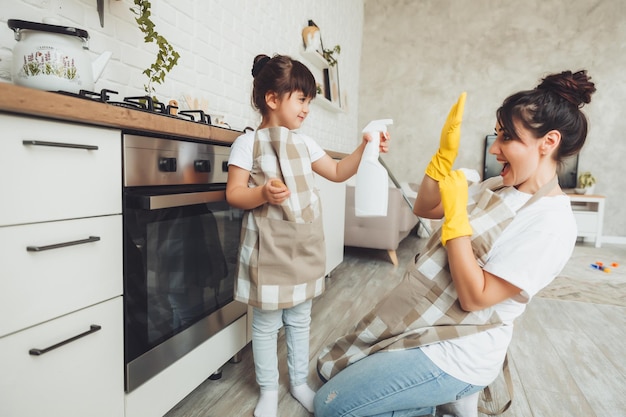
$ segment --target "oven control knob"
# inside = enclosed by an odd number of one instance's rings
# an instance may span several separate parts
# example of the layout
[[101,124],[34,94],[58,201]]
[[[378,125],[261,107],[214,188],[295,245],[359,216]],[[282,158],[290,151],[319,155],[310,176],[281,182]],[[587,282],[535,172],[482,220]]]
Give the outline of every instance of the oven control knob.
[[176,158],[161,157],[163,158],[159,158],[159,171],[166,172],[176,172],[177,168],[177,163]]
[[194,167],[196,172],[210,172],[211,170],[211,165],[209,160],[195,160],[194,163]]

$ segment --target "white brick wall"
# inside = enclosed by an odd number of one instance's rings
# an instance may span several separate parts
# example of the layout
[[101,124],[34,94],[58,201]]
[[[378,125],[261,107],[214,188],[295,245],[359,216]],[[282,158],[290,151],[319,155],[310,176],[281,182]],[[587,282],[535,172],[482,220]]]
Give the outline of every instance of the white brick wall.
[[[170,98],[180,99],[184,93],[206,100],[210,111],[222,115],[233,128],[256,127],[260,119],[250,104],[252,78],[250,73],[253,57],[259,53],[272,54],[276,53],[287,54],[306,63],[306,59],[301,56],[301,30],[311,18],[321,27],[322,39],[326,49],[340,43],[342,50],[339,59],[340,87],[349,104],[345,112],[335,113],[315,105],[301,131],[313,136],[325,149],[351,153],[361,136],[357,124],[359,71],[363,22],[363,0],[152,0],[152,15],[157,31],[166,37],[181,55],[179,63],[168,76],[164,85],[157,85],[157,96],[166,103]],[[45,16],[57,17],[64,24],[88,30],[90,37],[90,49],[95,55],[106,50],[112,51],[112,57],[94,89],[111,88],[124,96],[144,94],[143,86],[148,80],[141,72],[154,61],[155,44],[144,44],[142,34],[135,24],[134,15],[129,9],[133,4],[131,0],[105,0],[104,28],[100,28],[95,0],[0,0],[0,46],[12,48],[15,43],[12,32],[5,24],[11,18],[39,22]]]

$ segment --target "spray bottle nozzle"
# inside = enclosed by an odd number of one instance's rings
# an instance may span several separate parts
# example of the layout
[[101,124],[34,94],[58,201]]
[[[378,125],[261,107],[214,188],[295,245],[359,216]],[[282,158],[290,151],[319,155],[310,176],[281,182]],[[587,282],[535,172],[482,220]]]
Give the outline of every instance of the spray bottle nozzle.
[[376,120],[372,121],[366,125],[362,132],[364,133],[369,132],[376,132],[374,131],[382,132],[386,132],[387,130],[387,125],[392,125],[394,120],[390,119],[378,119],[380,120]]

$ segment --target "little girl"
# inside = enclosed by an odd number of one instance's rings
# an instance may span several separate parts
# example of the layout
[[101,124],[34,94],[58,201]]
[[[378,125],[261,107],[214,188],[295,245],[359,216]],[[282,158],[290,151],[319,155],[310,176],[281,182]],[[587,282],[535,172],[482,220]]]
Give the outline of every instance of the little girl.
[[[226,194],[229,205],[246,210],[243,222],[235,295],[235,299],[253,306],[252,345],[257,383],[260,388],[260,397],[254,411],[254,417],[277,417],[279,381],[277,350],[277,333],[284,324],[288,355],[287,359],[291,393],[309,412],[313,412],[314,391],[307,385],[309,362],[309,333],[312,299],[324,291],[325,251],[319,193],[315,186],[314,172],[331,181],[343,182],[355,174],[366,144],[371,139],[366,135],[353,153],[340,161],[333,160],[312,138],[295,132],[307,117],[311,100],[316,97],[316,85],[314,77],[305,65],[287,56],[257,55],[252,68],[253,83],[252,102],[263,118],[256,132],[247,132],[236,139],[231,148]],[[380,139],[380,152],[387,152],[389,136],[383,133]]]

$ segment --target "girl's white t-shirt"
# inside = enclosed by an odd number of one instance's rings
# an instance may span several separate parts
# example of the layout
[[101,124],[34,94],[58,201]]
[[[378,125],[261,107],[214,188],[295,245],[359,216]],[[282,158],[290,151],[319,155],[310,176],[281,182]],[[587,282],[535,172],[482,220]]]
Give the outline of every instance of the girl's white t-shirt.
[[[233,143],[231,147],[228,164],[237,166],[248,171],[252,171],[253,159],[253,151],[255,132],[246,132],[237,138]],[[300,138],[304,142],[308,149],[311,157],[311,162],[315,162],[324,156],[326,153],[317,142],[308,136],[302,134],[296,133],[296,137]]]
[[[551,282],[562,270],[571,256],[576,241],[577,229],[569,197],[563,195],[543,197],[527,207],[521,209],[496,241],[490,251],[483,269],[513,284],[523,291],[513,299],[507,299],[493,307],[505,324],[499,327],[471,335],[422,347],[423,352],[442,370],[460,380],[474,385],[485,386],[491,383],[497,376],[502,366],[513,332],[513,321],[524,312],[526,305],[534,295]],[[513,210],[518,210],[531,198],[530,194],[522,193],[511,186],[497,192]],[[475,192],[477,188],[472,186],[469,193]]]

